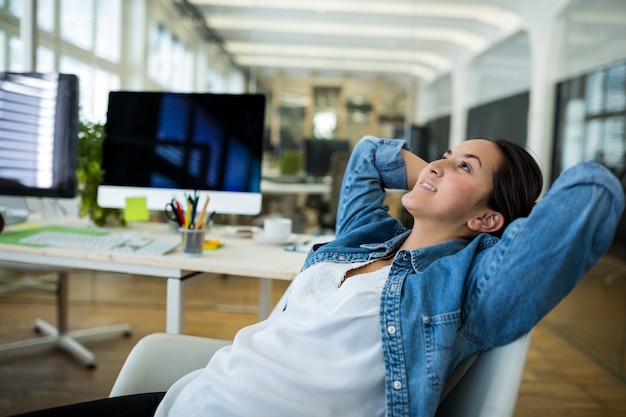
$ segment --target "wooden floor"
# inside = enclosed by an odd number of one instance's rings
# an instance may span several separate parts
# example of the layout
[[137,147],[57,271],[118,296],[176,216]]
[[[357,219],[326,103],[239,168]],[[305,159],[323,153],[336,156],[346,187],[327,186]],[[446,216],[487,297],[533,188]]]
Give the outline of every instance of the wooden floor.
[[[516,411],[515,417],[626,417],[626,271],[621,263],[607,259],[598,264],[577,289],[535,328]],[[165,281],[154,278],[113,274],[79,273],[70,278],[70,328],[75,329],[125,322],[131,323],[134,332],[131,337],[111,336],[92,340],[85,344],[97,355],[98,365],[93,371],[79,366],[68,354],[56,349],[31,350],[0,361],[0,416],[74,402],[106,397],[121,366],[132,346],[144,335],[165,330]],[[186,325],[188,334],[231,339],[239,328],[256,321],[256,313],[232,312],[232,306],[255,307],[258,281],[237,277],[217,277],[188,291]],[[55,308],[52,294],[30,290],[22,290],[0,296],[0,344],[33,336],[33,321],[37,316],[55,324]],[[284,282],[273,287],[276,301],[286,286]]]

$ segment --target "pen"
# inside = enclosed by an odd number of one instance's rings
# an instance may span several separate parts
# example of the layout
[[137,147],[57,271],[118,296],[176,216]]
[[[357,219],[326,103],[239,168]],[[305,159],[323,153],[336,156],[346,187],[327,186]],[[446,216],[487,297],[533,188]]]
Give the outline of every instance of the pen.
[[199,198],[198,195],[197,190],[194,190],[193,194],[192,203],[192,209],[191,224],[195,225],[196,220],[197,208]]
[[176,211],[177,216],[179,220],[179,225],[182,226],[183,226],[185,217],[181,205],[177,199],[174,199],[174,204]]

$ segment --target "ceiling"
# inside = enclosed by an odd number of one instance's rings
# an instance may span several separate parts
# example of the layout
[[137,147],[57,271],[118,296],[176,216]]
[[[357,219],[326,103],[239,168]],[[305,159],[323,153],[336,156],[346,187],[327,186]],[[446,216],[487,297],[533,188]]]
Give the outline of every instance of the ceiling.
[[349,73],[356,76],[360,74],[381,74],[388,77],[404,77],[411,75],[428,82],[449,71],[458,63],[474,56],[518,32],[522,26],[522,20],[517,11],[522,0],[246,0],[186,0],[178,1],[198,15],[205,22],[207,34],[218,40],[237,65],[246,69],[271,72],[281,68],[284,72]]

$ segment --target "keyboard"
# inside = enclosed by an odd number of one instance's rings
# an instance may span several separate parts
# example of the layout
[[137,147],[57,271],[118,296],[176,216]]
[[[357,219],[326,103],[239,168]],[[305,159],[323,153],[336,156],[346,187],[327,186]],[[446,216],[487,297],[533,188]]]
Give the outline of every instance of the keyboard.
[[180,242],[172,241],[160,241],[120,235],[114,234],[108,235],[97,235],[66,232],[58,232],[42,231],[21,239],[19,243],[82,249],[87,250],[121,252],[141,254],[162,255],[167,253],[179,246]]

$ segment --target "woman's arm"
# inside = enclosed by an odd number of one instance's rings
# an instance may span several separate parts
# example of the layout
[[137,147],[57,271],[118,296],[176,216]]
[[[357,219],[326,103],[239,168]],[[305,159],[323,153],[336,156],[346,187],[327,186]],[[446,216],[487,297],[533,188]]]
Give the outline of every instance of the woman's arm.
[[410,190],[412,189],[417,181],[419,174],[427,165],[429,163],[411,152],[405,149],[402,150],[402,155],[404,159],[406,168],[407,185],[407,189]]
[[624,191],[614,175],[599,164],[587,162],[566,170],[553,185],[544,198],[537,204],[528,217],[515,220],[505,230],[502,238],[497,244],[478,255],[478,268],[474,269],[469,283],[468,294],[472,294],[465,306],[466,329],[476,337],[489,344],[508,343],[529,330],[565,297],[600,258],[605,254],[612,242],[617,224],[624,209]]
[[[357,143],[352,152],[343,178],[337,214],[336,234],[340,235],[361,225],[374,223],[390,217],[384,204],[385,192],[386,188],[402,189],[406,188],[408,182],[406,173],[405,162],[406,158],[416,163],[411,155],[404,155],[407,145],[405,141],[396,139],[381,139],[370,136],[366,136]],[[416,175],[411,181],[415,182]]]

